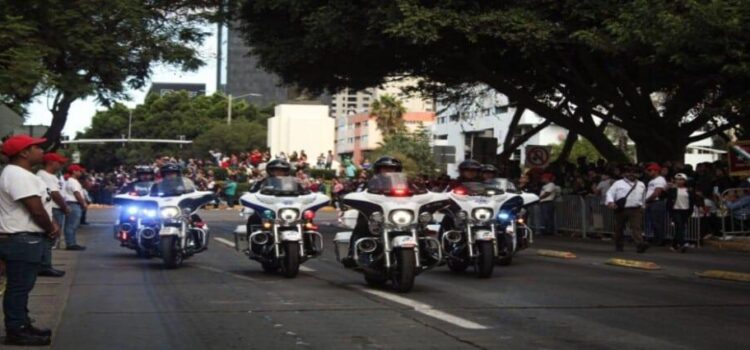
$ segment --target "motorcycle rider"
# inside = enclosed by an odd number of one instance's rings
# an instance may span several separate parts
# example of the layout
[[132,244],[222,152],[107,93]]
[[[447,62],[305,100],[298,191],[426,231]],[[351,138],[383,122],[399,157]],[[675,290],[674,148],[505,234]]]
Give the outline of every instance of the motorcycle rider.
[[[464,183],[479,182],[485,180],[480,176],[484,175],[479,173],[482,172],[483,167],[480,163],[472,159],[468,159],[459,164],[459,177],[456,179],[451,181],[448,187],[447,191],[451,191],[458,187],[461,187]],[[455,219],[454,217],[461,208],[455,205],[451,205],[445,212],[445,214],[441,223],[441,229],[443,232],[455,228]]]
[[146,188],[146,190],[150,189],[150,185],[154,182],[154,173],[153,169],[149,166],[137,166],[136,169],[136,179],[128,183],[122,187],[119,193],[121,194],[134,192],[138,193],[140,188]]
[[[352,232],[350,239],[349,253],[348,256],[342,259],[342,264],[346,267],[356,267],[357,265],[353,257],[354,244],[357,240],[370,234],[368,217],[359,212],[356,225]],[[403,169],[402,161],[390,156],[382,156],[372,166],[373,172],[373,176],[391,173],[400,173]],[[369,182],[365,182],[357,188],[357,192],[366,191]]]
[[484,182],[493,182],[491,181],[498,177],[498,170],[494,165],[490,164],[483,164],[480,169],[481,177]]
[[[267,164],[265,169],[267,176],[261,180],[254,183],[248,192],[252,193],[256,193],[263,189],[268,182],[269,179],[276,177],[285,177],[290,176],[292,169],[291,165],[286,160],[276,159]],[[262,224],[261,215],[262,213],[255,211],[248,219],[248,232],[250,232],[251,226],[258,226]],[[306,193],[307,191],[300,182],[298,190],[301,193]]]

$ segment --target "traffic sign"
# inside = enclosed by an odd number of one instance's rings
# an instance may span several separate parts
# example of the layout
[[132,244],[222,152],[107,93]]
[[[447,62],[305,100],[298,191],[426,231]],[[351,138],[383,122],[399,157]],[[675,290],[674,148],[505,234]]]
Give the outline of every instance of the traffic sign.
[[730,145],[728,155],[730,174],[732,176],[750,176],[750,141],[738,141]]
[[550,148],[546,146],[535,146],[526,146],[525,153],[526,151],[526,164],[531,167],[538,168],[543,168],[549,163],[550,159]]

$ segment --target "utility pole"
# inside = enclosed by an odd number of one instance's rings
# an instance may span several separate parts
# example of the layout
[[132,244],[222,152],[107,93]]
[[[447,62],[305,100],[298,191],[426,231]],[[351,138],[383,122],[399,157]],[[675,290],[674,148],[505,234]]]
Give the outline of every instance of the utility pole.
[[128,133],[128,139],[131,139],[132,125],[132,109],[129,109],[129,116]]
[[[222,42],[223,40],[223,27],[221,19],[217,24],[217,51],[216,88],[217,91],[223,91],[221,83],[222,71],[222,58],[223,52],[222,48],[223,46]],[[224,11],[224,1],[222,0],[219,5],[219,17],[222,18]]]
[[231,94],[228,94],[227,97],[228,101],[227,118],[227,125],[231,125],[232,117],[232,104],[233,98]]

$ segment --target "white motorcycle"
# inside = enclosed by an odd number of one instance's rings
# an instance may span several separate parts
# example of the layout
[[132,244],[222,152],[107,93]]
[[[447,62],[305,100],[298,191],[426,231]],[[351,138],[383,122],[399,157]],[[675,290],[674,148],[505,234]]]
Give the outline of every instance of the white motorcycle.
[[[433,213],[449,204],[449,197],[443,193],[433,193],[411,186],[403,173],[390,173],[375,176],[369,181],[367,190],[348,194],[343,199],[343,204],[354,209],[368,221],[367,233],[353,242],[352,253],[356,265],[362,269],[367,283],[374,286],[381,286],[390,281],[393,289],[399,292],[409,292],[413,287],[416,275],[439,264],[442,260],[442,251],[439,241],[434,237],[430,236],[426,227],[433,219]],[[339,232],[335,238],[337,260],[341,262],[344,257],[348,257],[352,232]],[[349,211],[345,216],[352,217],[353,212]],[[357,225],[353,222],[347,226],[353,228]]]
[[240,201],[244,207],[242,215],[248,217],[248,224],[238,226],[234,233],[236,250],[241,250],[251,259],[261,263],[263,270],[270,273],[280,270],[285,277],[291,278],[297,276],[301,264],[309,259],[320,256],[323,251],[323,239],[313,222],[316,211],[331,202],[328,196],[318,193],[312,193],[304,189],[295,177],[273,177],[268,179],[258,193],[247,193],[241,197]]
[[531,205],[535,204],[540,200],[536,194],[518,191],[511,181],[501,178],[493,179],[492,185],[505,193],[502,203],[497,213],[497,226],[496,230],[498,239],[498,255],[495,261],[501,265],[511,265],[513,257],[516,253],[529,247],[533,240],[533,231],[527,224],[526,220],[528,215],[527,208]]
[[152,187],[151,193],[147,196],[118,195],[115,199],[115,204],[121,206],[121,210],[135,218],[136,223],[135,238],[135,248],[139,255],[146,257],[161,256],[166,268],[177,268],[188,258],[207,249],[209,240],[209,227],[195,214],[198,210],[213,200],[214,196],[212,192],[196,191],[194,184],[187,178],[178,177],[163,180]]

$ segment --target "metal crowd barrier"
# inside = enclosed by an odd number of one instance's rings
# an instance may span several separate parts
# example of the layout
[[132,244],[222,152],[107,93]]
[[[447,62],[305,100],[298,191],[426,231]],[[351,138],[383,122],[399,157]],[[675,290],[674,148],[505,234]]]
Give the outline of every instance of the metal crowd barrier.
[[[601,204],[601,198],[593,196],[564,195],[557,198],[555,202],[555,230],[575,234],[585,238],[592,236],[614,236],[615,219],[614,211]],[[700,244],[701,232],[707,225],[708,218],[690,216],[685,235],[685,241]],[[537,232],[541,232],[544,228],[540,206],[536,205],[529,207],[529,226]],[[666,216],[656,224],[664,225],[665,239],[672,239],[674,235],[674,227],[667,211]],[[644,215],[644,235],[648,238],[653,237],[653,233],[646,224],[646,215]],[[625,231],[627,237],[630,233],[627,227]],[[750,230],[750,225],[745,226]]]
[[744,206],[733,209],[728,208],[728,199],[735,200],[749,200],[745,197],[750,196],[750,188],[732,188],[724,191],[718,200],[717,216],[721,223],[722,233],[728,235],[746,235],[750,234],[750,201]]

